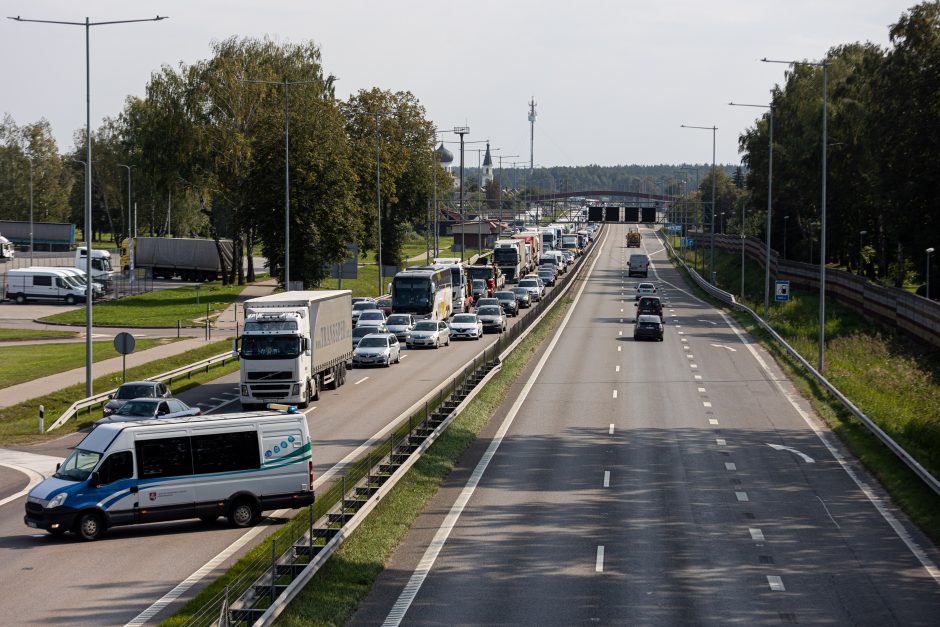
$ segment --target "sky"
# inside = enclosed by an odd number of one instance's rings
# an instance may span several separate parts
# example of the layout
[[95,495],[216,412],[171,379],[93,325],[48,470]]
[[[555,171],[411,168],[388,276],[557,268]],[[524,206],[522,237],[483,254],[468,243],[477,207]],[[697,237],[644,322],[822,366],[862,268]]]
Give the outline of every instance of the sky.
[[[737,138],[761,112],[757,109],[728,106],[727,102],[766,103],[773,85],[783,82],[787,65],[760,63],[760,59],[820,59],[830,47],[862,40],[888,46],[888,29],[915,0],[576,0],[474,0],[456,3],[409,0],[294,0],[3,0],[5,15],[33,19],[91,22],[170,16],[164,21],[92,27],[91,36],[91,125],[96,128],[104,116],[118,116],[128,95],[143,95],[150,73],[164,64],[192,63],[210,57],[210,42],[232,37],[269,37],[280,42],[314,41],[320,46],[326,72],[338,77],[338,98],[372,87],[411,91],[426,108],[427,116],[441,129],[469,126],[467,141],[490,140],[494,158],[504,154],[503,164],[529,160],[528,101],[538,103],[533,155],[536,166],[698,163],[711,161],[711,131],[683,129],[679,125],[716,126],[717,162],[738,163]],[[85,125],[85,27],[4,21],[0,26],[0,113],[9,113],[19,125],[47,118],[62,152],[72,148],[74,132]],[[467,165],[475,165],[476,153],[468,153]],[[458,139],[448,131],[445,142]]]

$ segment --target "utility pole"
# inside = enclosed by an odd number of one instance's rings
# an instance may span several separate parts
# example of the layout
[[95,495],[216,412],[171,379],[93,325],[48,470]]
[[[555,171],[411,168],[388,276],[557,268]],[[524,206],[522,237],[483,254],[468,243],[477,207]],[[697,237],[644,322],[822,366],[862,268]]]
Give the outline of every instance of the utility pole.
[[453,132],[460,136],[460,154],[459,177],[459,211],[461,218],[461,261],[464,261],[465,237],[465,217],[463,201],[464,161],[464,136],[470,132],[469,127],[465,126],[463,127],[454,127]]

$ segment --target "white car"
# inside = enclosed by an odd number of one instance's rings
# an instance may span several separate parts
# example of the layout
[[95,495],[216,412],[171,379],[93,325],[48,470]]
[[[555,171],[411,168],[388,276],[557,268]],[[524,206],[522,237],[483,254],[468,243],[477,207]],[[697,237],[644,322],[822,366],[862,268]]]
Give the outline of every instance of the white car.
[[366,311],[377,309],[377,305],[373,299],[367,299],[353,303],[352,308],[352,321],[354,326],[356,325],[361,314]]
[[639,300],[643,296],[652,295],[656,295],[657,290],[654,284],[646,282],[638,284],[636,288],[635,300]]
[[373,333],[362,338],[354,351],[352,361],[354,367],[377,365],[388,367],[393,363],[399,363],[401,359],[400,350],[400,345],[395,335],[391,333]]
[[477,340],[481,338],[483,334],[483,325],[479,318],[476,314],[458,314],[452,317],[449,326],[450,336],[455,339],[472,339]]
[[370,310],[361,311],[356,327],[371,327],[376,329],[376,332],[385,332],[386,328],[386,318],[384,312],[378,309]]
[[540,301],[544,292],[544,286],[541,280],[536,277],[527,277],[520,280],[518,284],[521,287],[525,288],[529,291],[531,300],[534,301]]
[[450,337],[449,328],[446,322],[435,320],[420,320],[415,325],[411,331],[407,340],[407,347],[428,346],[432,346],[436,349],[442,345],[449,346],[450,342]]

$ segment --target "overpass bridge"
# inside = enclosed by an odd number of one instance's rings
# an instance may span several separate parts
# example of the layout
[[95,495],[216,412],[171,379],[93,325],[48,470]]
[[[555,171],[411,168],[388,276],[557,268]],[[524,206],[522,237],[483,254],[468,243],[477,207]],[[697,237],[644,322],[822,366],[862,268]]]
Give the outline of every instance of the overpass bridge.
[[617,190],[598,190],[596,191],[569,191],[535,195],[531,195],[526,198],[529,202],[543,202],[559,200],[566,200],[574,198],[609,199],[615,198],[635,201],[641,205],[643,201],[650,202],[673,202],[679,199],[678,197],[671,195],[652,194],[640,192]]

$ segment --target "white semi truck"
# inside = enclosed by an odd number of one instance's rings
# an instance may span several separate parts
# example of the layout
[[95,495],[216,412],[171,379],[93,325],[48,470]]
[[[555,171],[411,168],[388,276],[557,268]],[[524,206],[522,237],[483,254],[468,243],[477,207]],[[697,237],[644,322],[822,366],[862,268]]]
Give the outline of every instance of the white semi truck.
[[240,357],[240,403],[245,410],[261,407],[268,402],[295,404],[305,407],[311,400],[318,400],[321,388],[335,389],[345,383],[347,364],[352,358],[352,320],[351,290],[326,290],[322,291],[292,291],[251,299],[244,303],[244,326],[242,335],[235,342],[234,348]]

